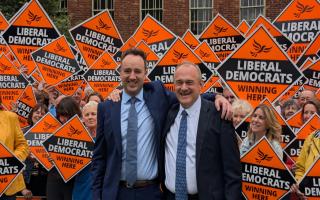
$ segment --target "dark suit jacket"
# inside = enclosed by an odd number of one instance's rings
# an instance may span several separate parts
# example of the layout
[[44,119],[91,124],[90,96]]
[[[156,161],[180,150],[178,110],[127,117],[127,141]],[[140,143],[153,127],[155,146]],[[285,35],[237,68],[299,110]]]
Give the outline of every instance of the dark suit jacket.
[[[121,173],[122,142],[121,133],[121,101],[118,102],[106,101],[98,105],[97,126],[97,136],[93,155],[91,172],[93,177],[93,199],[97,200],[101,199],[110,200],[115,200],[117,196]],[[157,154],[159,158],[160,137],[167,113],[171,105],[177,102],[174,93],[168,92],[160,82],[145,83],[143,88],[144,92],[144,100],[153,119],[154,123],[154,130],[156,137]]]
[[[202,200],[220,200],[227,199],[234,200],[241,199],[241,168],[239,151],[236,138],[232,124],[230,121],[222,120],[220,116],[220,112],[218,112],[212,102],[207,101],[202,98],[196,142],[196,170],[197,184],[199,199]],[[179,110],[179,104],[175,104],[170,110],[167,117],[166,124],[163,131],[161,142],[160,178],[162,183],[164,183],[165,177],[164,161],[165,153],[165,145],[167,133],[169,132],[171,126],[174,122]]]

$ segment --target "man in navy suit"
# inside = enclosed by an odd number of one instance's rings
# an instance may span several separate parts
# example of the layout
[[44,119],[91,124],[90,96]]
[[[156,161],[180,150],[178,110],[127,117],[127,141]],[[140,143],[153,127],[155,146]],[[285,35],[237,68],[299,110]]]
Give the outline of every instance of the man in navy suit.
[[[146,77],[146,56],[143,51],[135,49],[128,49],[122,56],[122,61],[120,69],[120,76],[124,89],[119,102],[115,102],[108,100],[99,104],[98,108],[97,137],[92,162],[93,188],[93,199],[99,200],[100,199],[111,200],[121,199],[131,200],[129,199],[145,200],[160,199],[162,195],[159,185],[158,170],[158,161],[160,157],[160,136],[168,110],[177,100],[173,93],[166,90],[161,82],[154,82],[143,84]],[[225,109],[228,105],[227,101],[223,98],[216,98],[215,103]]]
[[183,63],[176,68],[174,79],[176,97],[180,102],[172,106],[168,113],[161,142],[161,151],[160,170],[162,182],[164,184],[166,200],[212,200],[217,199],[221,200],[225,199],[234,200],[241,199],[241,170],[239,150],[237,145],[237,141],[231,121],[227,121],[220,118],[220,114],[213,105],[213,103],[201,98],[200,93],[202,85],[201,72],[197,65],[190,63]]

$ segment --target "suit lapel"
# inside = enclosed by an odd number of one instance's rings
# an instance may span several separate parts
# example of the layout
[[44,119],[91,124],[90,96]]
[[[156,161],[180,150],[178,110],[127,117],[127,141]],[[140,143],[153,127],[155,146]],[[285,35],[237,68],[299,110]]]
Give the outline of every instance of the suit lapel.
[[196,145],[196,170],[200,169],[199,168],[199,161],[201,150],[202,144],[204,140],[204,138],[208,125],[208,123],[214,123],[212,122],[208,122],[208,119],[210,119],[209,115],[208,117],[208,112],[210,108],[210,104],[208,104],[205,100],[201,98],[201,106],[199,119],[197,132]]
[[120,154],[122,151],[122,145],[121,128],[121,100],[117,102],[112,102],[111,111],[111,116],[110,116],[112,124],[114,136],[115,137],[116,147]]

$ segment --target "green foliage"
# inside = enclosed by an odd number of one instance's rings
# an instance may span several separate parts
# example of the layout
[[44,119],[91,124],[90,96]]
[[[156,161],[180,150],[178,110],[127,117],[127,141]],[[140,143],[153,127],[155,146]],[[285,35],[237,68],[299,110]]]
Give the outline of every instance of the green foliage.
[[[70,36],[68,31],[71,27],[70,28],[71,25],[70,20],[67,14],[67,12],[62,12],[59,10],[59,6],[60,0],[39,0],[40,3],[47,13],[61,34],[65,35],[69,42],[72,44],[72,40]],[[29,2],[29,0],[1,0],[0,6],[0,10],[5,17],[9,21],[20,8],[27,2]]]

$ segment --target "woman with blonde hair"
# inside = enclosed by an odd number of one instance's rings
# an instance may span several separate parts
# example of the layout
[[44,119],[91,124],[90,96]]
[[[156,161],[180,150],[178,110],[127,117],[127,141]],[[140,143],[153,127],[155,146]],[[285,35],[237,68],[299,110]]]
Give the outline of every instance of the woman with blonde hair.
[[233,126],[236,127],[247,115],[251,113],[253,109],[251,105],[248,101],[239,99],[237,100],[235,100],[232,104],[232,109],[233,117],[232,115]]
[[247,136],[243,141],[240,147],[240,151],[241,155],[248,151],[250,148],[264,136],[267,138],[280,158],[282,159],[283,157],[283,152],[280,144],[280,140],[282,129],[273,111],[269,106],[262,104],[261,104],[255,108],[251,117],[251,120],[248,132],[247,131]]

